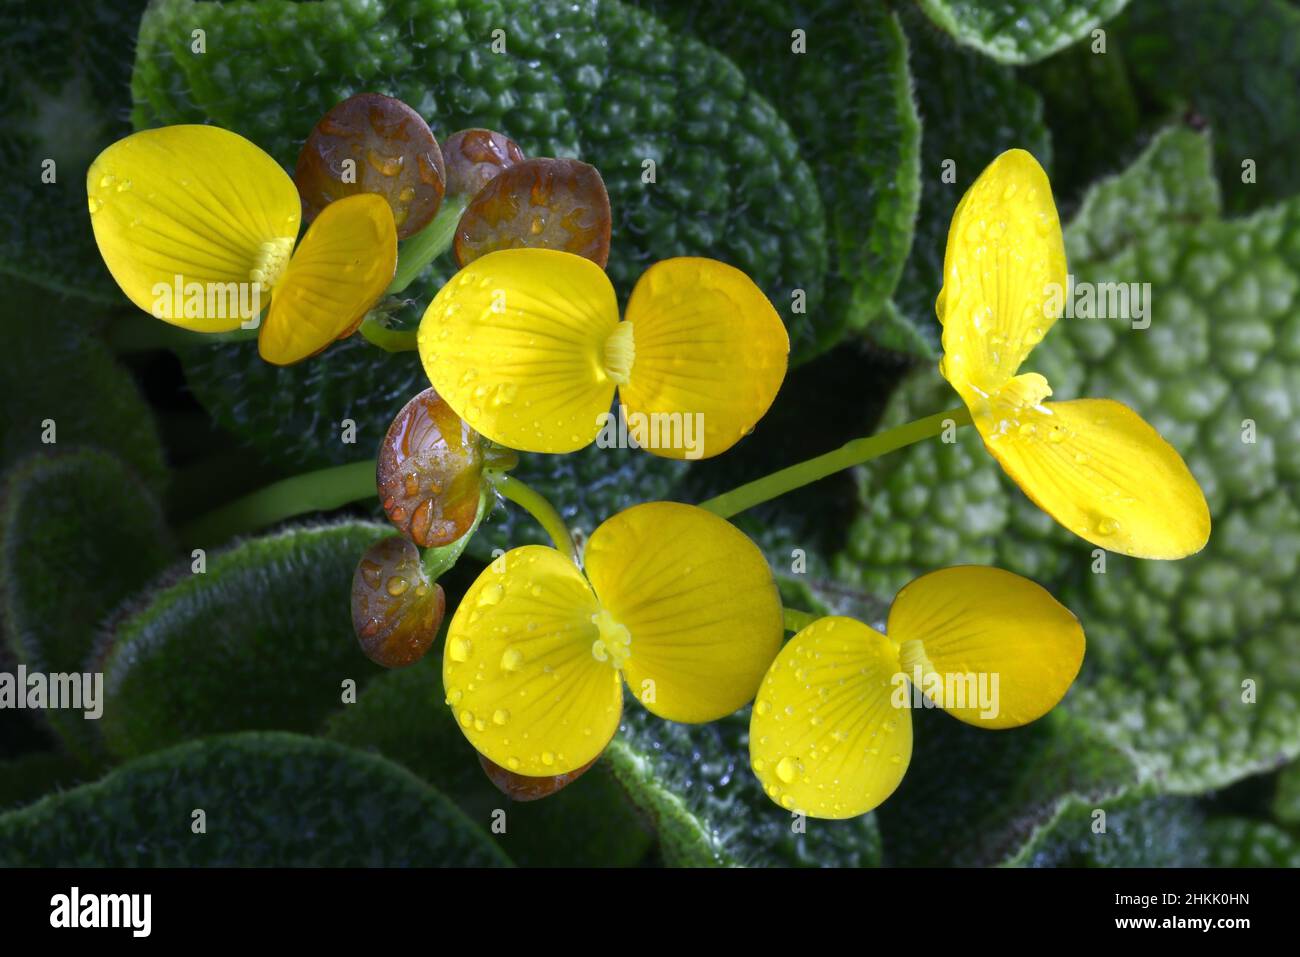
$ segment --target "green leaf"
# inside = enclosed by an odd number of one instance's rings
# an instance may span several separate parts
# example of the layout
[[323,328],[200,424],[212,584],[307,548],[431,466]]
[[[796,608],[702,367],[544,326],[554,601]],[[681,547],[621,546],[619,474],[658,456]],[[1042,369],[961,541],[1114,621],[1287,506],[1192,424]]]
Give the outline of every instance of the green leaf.
[[[0,274],[25,279],[48,289],[110,304],[127,302],[113,282],[95,246],[87,206],[86,171],[99,151],[130,130],[125,120],[130,104],[130,55],[144,0],[108,4],[87,0],[75,0],[53,5],[34,0],[11,0],[0,11],[0,34],[7,39],[5,55],[0,62],[0,119],[6,134],[0,141],[0,162],[9,173],[5,203],[0,206]],[[54,182],[47,182],[47,164],[52,159]]]
[[777,108],[798,140],[800,152],[813,169],[827,214],[830,239],[830,271],[823,309],[833,317],[819,328],[819,349],[835,344],[848,327],[863,327],[887,305],[910,247],[919,194],[918,172],[920,129],[911,93],[906,40],[896,17],[885,5],[844,0],[759,0],[737,7],[686,0],[656,0],[652,5],[671,25],[724,52],[744,70],[750,83]]
[[637,806],[653,820],[658,831],[663,859],[670,866],[876,866],[880,861],[880,838],[873,814],[843,821],[804,820],[779,807],[766,796],[748,764],[748,709],[709,725],[682,725],[656,718],[634,703],[628,703],[620,731],[605,754],[615,774]]
[[1050,172],[1053,154],[1050,136],[1045,125],[1041,97],[1012,70],[956,45],[913,11],[903,18],[910,46],[910,61],[922,127],[920,172],[921,196],[913,244],[891,306],[878,324],[868,328],[867,336],[879,345],[929,359],[937,354],[939,331],[933,306],[942,282],[942,266],[948,227],[955,204],[984,168],[1004,150],[1017,147],[1031,151]]
[[1015,64],[1031,63],[1049,55],[1092,33],[1094,29],[1122,11],[1130,0],[920,0],[920,7],[934,23],[953,35],[959,42],[1001,62]]
[[1037,834],[1075,806],[1094,807],[1127,792],[1138,780],[1131,759],[1084,724],[1062,712],[1055,712],[1026,727],[995,732],[966,725],[940,711],[924,709],[912,711],[914,749],[911,763],[899,790],[877,811],[885,839],[885,856],[892,866],[988,866],[1017,859]]
[[[157,502],[130,469],[106,452],[89,449],[36,453],[6,473],[0,496],[0,577],[5,635],[17,661],[42,674],[99,671],[92,659],[96,630],[117,606],[156,574],[172,556],[170,539]],[[94,752],[96,721],[85,719],[82,711],[48,709],[43,713],[68,746],[85,758]]]
[[[1209,122],[1214,135],[1216,164],[1229,211],[1248,211],[1296,194],[1300,175],[1300,159],[1294,146],[1300,135],[1300,91],[1295,80],[1300,70],[1300,9],[1279,0],[1205,0],[1191,5],[1170,0],[1146,0],[1134,4],[1114,26],[1114,43],[1122,52],[1140,91],[1173,112],[1191,110]],[[1243,163],[1250,159],[1255,165],[1255,182],[1243,182]]]
[[[850,530],[848,548],[831,563],[840,578],[869,592],[889,596],[919,572],[962,562],[991,563],[1034,577],[1079,615],[1089,639],[1084,671],[1064,707],[1135,757],[1142,779],[1174,793],[1199,793],[1272,768],[1300,754],[1300,596],[1293,586],[1300,563],[1300,424],[1300,323],[1294,306],[1300,285],[1300,200],[1292,200],[1239,220],[1220,219],[1208,140],[1188,130],[1162,133],[1129,171],[1092,189],[1066,233],[1069,268],[1079,282],[1151,282],[1151,326],[1142,330],[1126,319],[1063,318],[1024,365],[1047,376],[1058,398],[1108,397],[1130,404],[1183,453],[1208,496],[1215,526],[1205,551],[1179,562],[1139,561],[1106,554],[1105,574],[1095,574],[1093,547],[1060,529],[1002,474],[972,429],[962,429],[955,445],[931,442],[902,451],[863,472],[862,511]],[[885,426],[952,405],[952,390],[926,369],[896,395]],[[1252,422],[1256,441],[1242,440]]]
[[[202,866],[500,866],[509,861],[476,826],[435,789],[393,763],[331,743],[284,733],[247,733],[192,742],[126,764],[103,779],[0,816],[0,862],[7,866],[193,867]],[[195,833],[197,809],[203,811],[204,832]]]
[[[1011,863],[1022,866],[1041,867],[1203,867],[1209,864],[1209,856],[1204,833],[1205,817],[1191,799],[1131,794],[1096,806],[1073,804],[1046,829]],[[1096,814],[1104,811],[1104,819]]]
[[1217,818],[1208,821],[1205,830],[1205,842],[1208,849],[1210,866],[1239,868],[1243,867],[1300,868],[1300,837],[1268,822],[1237,818]]
[[445,703],[440,674],[441,654],[437,647],[412,667],[383,674],[371,683],[355,704],[332,716],[326,724],[326,736],[356,748],[374,751],[404,766],[439,789],[458,804],[470,818],[490,830],[496,810],[505,810],[505,833],[491,835],[504,852],[520,866],[632,866],[644,859],[653,839],[603,760],[556,795],[534,802],[513,802],[491,784]]
[[1292,826],[1300,825],[1300,762],[1293,761],[1281,770],[1277,776],[1276,791],[1272,807],[1273,816],[1281,823]]
[[88,446],[104,449],[124,459],[154,491],[162,492],[168,479],[163,454],[152,410],[144,401],[130,373],[116,359],[97,334],[97,328],[106,321],[106,310],[53,293],[27,282],[0,276],[0,377],[5,383],[5,415],[0,421],[0,468],[7,467],[29,452],[50,448],[44,440],[51,420],[57,447]]
[[190,563],[139,601],[139,607],[116,623],[109,634],[104,669],[105,710],[101,730],[110,751],[121,758],[135,756],[199,736],[245,730],[314,731],[329,713],[341,707],[346,679],[359,686],[380,670],[361,653],[353,633],[349,608],[350,585],[356,565],[367,546],[392,532],[390,526],[366,522],[343,522],[332,526],[292,528],[206,556],[206,573],[194,574]]

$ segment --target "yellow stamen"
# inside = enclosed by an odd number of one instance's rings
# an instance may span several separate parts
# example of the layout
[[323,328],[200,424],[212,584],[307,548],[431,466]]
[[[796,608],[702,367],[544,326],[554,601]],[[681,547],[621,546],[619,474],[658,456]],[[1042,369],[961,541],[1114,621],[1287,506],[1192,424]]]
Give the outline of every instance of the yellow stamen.
[[592,615],[591,620],[598,628],[599,636],[592,644],[592,656],[598,661],[608,661],[615,669],[622,669],[631,652],[631,635],[628,628],[615,620],[609,611],[603,609]]
[[604,363],[605,371],[609,378],[619,385],[626,385],[629,380],[635,357],[635,348],[632,322],[623,321],[618,323],[614,331],[606,340],[604,350]]
[[250,270],[249,279],[271,290],[282,276],[291,256],[294,245],[294,238],[281,237],[276,239],[262,242],[259,248],[254,267]]

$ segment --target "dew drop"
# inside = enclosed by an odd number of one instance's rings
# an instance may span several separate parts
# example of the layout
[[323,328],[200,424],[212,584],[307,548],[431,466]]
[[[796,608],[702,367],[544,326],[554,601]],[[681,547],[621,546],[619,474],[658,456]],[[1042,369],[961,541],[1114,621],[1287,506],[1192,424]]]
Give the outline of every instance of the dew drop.
[[461,637],[455,637],[450,642],[448,646],[448,653],[452,660],[458,662],[465,662],[469,659],[472,648],[471,642],[467,638]]
[[778,763],[776,767],[776,774],[781,781],[787,784],[792,783],[796,778],[801,769],[797,761],[788,756],[784,756]]

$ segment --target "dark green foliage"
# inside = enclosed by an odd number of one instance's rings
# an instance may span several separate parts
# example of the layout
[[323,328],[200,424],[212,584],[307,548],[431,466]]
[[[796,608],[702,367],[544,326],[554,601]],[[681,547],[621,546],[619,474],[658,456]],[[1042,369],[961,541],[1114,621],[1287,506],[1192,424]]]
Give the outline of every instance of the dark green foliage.
[[[126,764],[103,779],[0,816],[0,864],[7,866],[442,866],[494,866],[509,863],[502,853],[441,794],[400,767],[332,743],[281,733],[252,733],[196,741]],[[205,833],[195,833],[195,810],[203,811]]]
[[347,522],[319,527],[291,528],[269,536],[247,540],[223,552],[207,556],[205,573],[193,574],[188,563],[170,580],[141,595],[134,610],[115,623],[107,637],[104,687],[107,700],[101,730],[110,751],[118,757],[131,757],[203,735],[245,730],[313,731],[327,714],[343,706],[345,680],[359,687],[380,670],[361,653],[352,630],[349,599],[353,570],[367,546],[391,531],[378,523]]

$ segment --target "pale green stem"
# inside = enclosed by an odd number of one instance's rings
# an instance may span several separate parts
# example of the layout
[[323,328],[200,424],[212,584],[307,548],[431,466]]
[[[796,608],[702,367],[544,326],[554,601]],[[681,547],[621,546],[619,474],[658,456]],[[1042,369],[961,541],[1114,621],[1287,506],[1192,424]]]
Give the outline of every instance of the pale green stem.
[[789,608],[783,608],[783,615],[784,627],[786,631],[797,633],[819,619],[822,616],[812,613]]
[[729,518],[762,503],[848,468],[866,463],[877,457],[940,434],[950,422],[954,428],[968,425],[971,421],[968,409],[961,407],[920,419],[876,435],[850,441],[839,449],[787,467],[701,503],[701,507],[724,518]]
[[560,514],[545,497],[521,481],[506,474],[493,472],[490,477],[497,490],[507,499],[525,509],[538,522],[551,538],[556,548],[576,564],[577,557],[572,535]]
[[458,223],[469,201],[469,197],[462,195],[446,196],[439,211],[424,229],[401,243],[394,279],[386,291],[387,295],[397,295],[404,291],[430,263],[451,246]]

